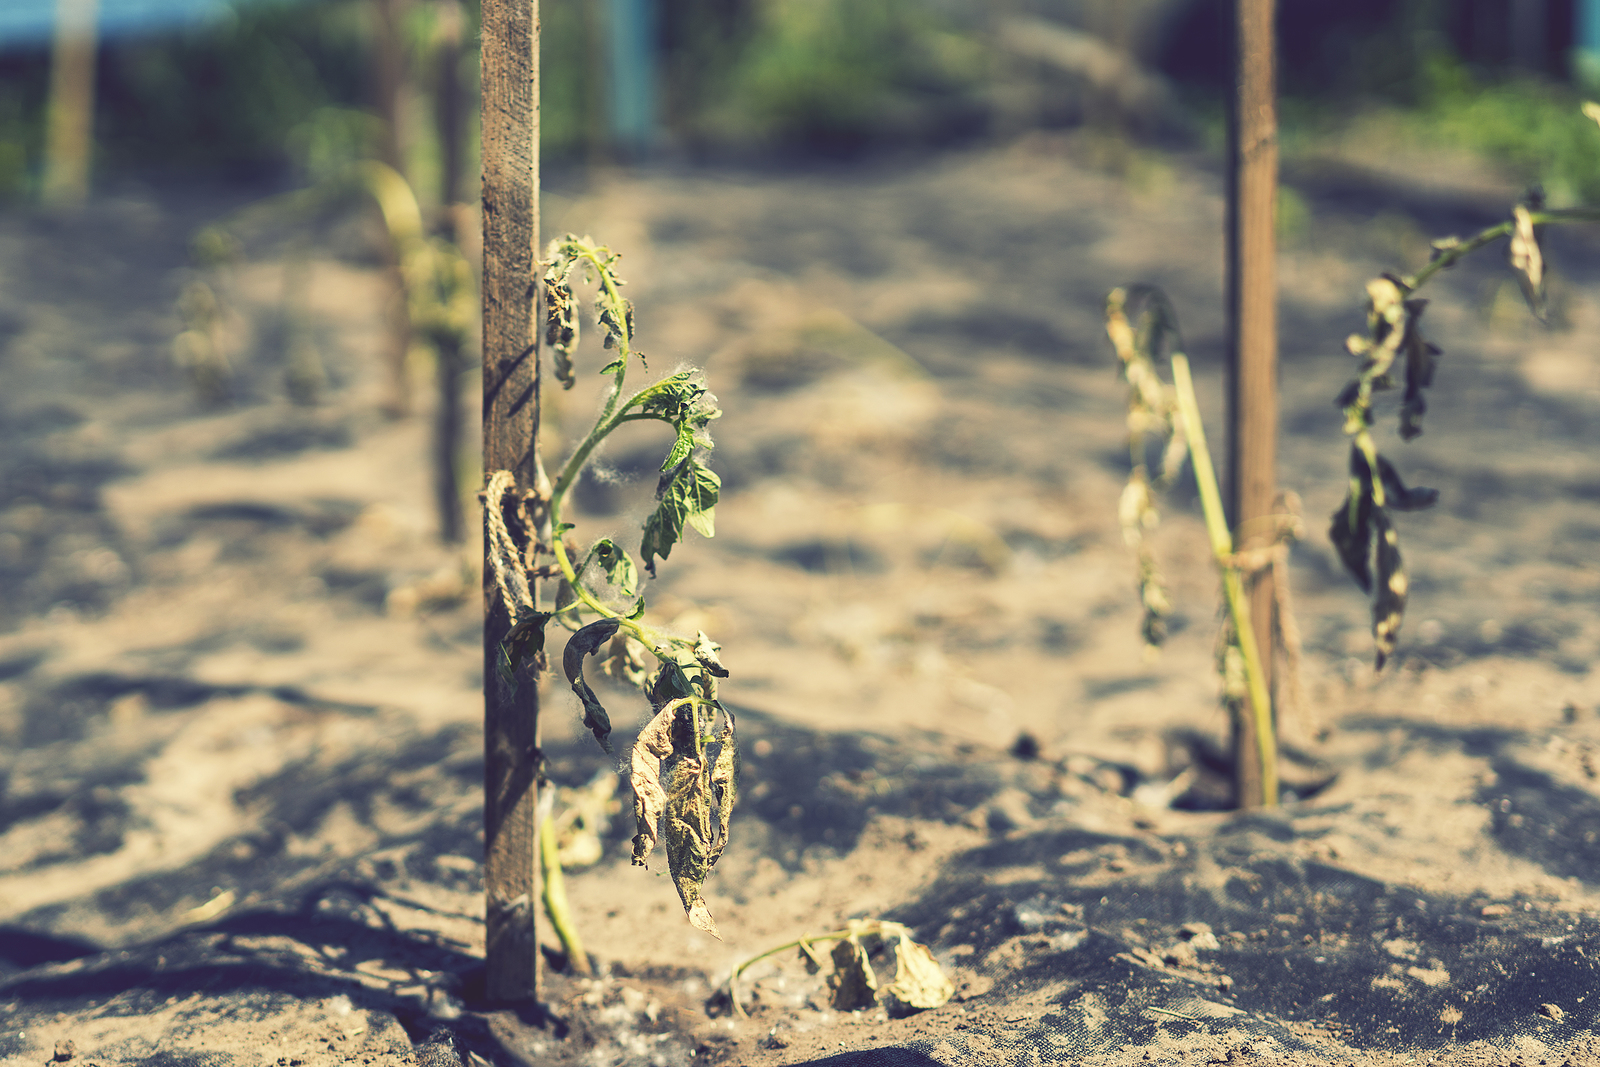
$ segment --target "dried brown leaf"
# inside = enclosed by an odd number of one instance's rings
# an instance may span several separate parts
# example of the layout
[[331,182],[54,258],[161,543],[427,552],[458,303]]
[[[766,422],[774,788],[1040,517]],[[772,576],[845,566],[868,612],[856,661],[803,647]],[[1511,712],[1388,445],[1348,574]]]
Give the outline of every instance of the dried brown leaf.
[[[733,806],[736,802],[737,756],[734,718],[718,705],[692,696],[669,702],[641,732],[633,750],[630,780],[634,788],[636,829],[633,862],[641,866],[664,836],[669,871],[691,924],[714,936],[720,936],[701,890],[727,845]],[[724,713],[723,729],[714,742],[716,755],[708,759],[709,748],[699,737],[699,707]]]
[[672,735],[675,715],[682,702],[674,702],[663,707],[639,733],[631,754],[630,784],[634,794],[634,809],[637,833],[633,840],[633,864],[642,866],[659,842],[658,825],[666,807],[667,797],[661,785],[662,763],[673,754]]
[[828,979],[832,1007],[842,1011],[851,1011],[874,1006],[877,998],[878,982],[859,935],[853,928],[850,935],[836,944],[831,953],[833,970]]
[[[726,847],[733,805],[736,799],[735,781],[737,768],[733,717],[725,712],[716,758],[708,763],[703,751],[681,752],[673,769],[665,816],[665,828],[669,870],[692,925],[714,936],[720,936],[702,893],[703,886]],[[686,705],[692,716],[697,703]]]
[[891,1006],[898,1014],[941,1007],[954,995],[954,987],[928,948],[913,940],[908,929],[897,923],[884,922],[882,926],[882,937],[895,939],[897,968],[895,980],[885,992]]
[[1509,249],[1511,266],[1517,274],[1519,284],[1529,308],[1537,318],[1544,318],[1545,277],[1543,261],[1536,230],[1527,207],[1519,204],[1513,211],[1513,230]]

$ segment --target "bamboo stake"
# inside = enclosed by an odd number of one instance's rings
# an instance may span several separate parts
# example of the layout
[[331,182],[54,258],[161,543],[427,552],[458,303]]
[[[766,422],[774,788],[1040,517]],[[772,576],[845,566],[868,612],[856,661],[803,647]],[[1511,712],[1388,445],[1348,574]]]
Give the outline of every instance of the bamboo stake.
[[[486,481],[494,471],[511,471],[518,492],[508,494],[502,515],[531,565],[539,519],[518,506],[529,500],[540,513],[537,443],[540,401],[536,317],[539,186],[539,25],[537,0],[484,0],[481,45],[482,96],[483,320],[483,468]],[[538,836],[537,820],[539,740],[536,686],[530,681],[515,695],[501,679],[497,656],[510,624],[487,562],[489,539],[487,509],[501,504],[486,503],[484,586],[486,989],[490,1001],[536,1000],[539,992],[538,946],[536,937]]]
[[[1277,124],[1275,107],[1274,30],[1276,0],[1235,0],[1234,87],[1229,114],[1227,273],[1229,326],[1228,405],[1229,515],[1240,551],[1270,546],[1274,531],[1272,504],[1276,488],[1277,378],[1275,211],[1278,174]],[[1276,791],[1267,792],[1258,753],[1263,751],[1263,739],[1256,736],[1258,722],[1270,722],[1270,709],[1254,708],[1233,723],[1232,744],[1236,770],[1236,804],[1242,808],[1276,803]],[[1264,653],[1261,668],[1270,695],[1274,589],[1270,569],[1243,580],[1254,625],[1254,642]]]
[[1178,352],[1170,356],[1179,413],[1182,420],[1213,553],[1222,572],[1226,602],[1233,621],[1245,667],[1251,731],[1256,747],[1250,755],[1259,772],[1260,788],[1255,803],[1241,806],[1274,805],[1278,794],[1278,783],[1275,736],[1262,646],[1255,635],[1259,632],[1253,621],[1251,600],[1246,594],[1243,576],[1235,561],[1234,547],[1225,516],[1215,472],[1209,453],[1187,358]]

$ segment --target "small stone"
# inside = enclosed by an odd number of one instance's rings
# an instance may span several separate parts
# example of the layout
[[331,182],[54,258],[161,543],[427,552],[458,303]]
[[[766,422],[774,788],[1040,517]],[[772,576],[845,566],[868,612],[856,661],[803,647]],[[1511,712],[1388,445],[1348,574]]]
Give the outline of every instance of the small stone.
[[1234,985],[1234,981],[1230,976],[1223,974],[1216,977],[1215,982],[1216,988],[1220,991],[1226,993],[1230,992]]
[[1491,904],[1483,907],[1480,911],[1480,915],[1485,918],[1496,918],[1505,916],[1511,913],[1512,910],[1510,906],[1505,904]]
[[1566,1013],[1560,1006],[1552,1003],[1542,1003],[1539,1008],[1539,1014],[1556,1022],[1560,1022],[1564,1020]]
[[56,1042],[54,1048],[53,1061],[58,1063],[70,1061],[75,1055],[76,1051],[75,1044],[71,1039]]
[[1179,929],[1179,936],[1197,951],[1214,951],[1220,949],[1220,944],[1209,924],[1198,922],[1184,923]]
[[1194,966],[1198,959],[1195,948],[1191,942],[1178,942],[1167,949],[1163,955],[1163,961],[1167,966],[1174,967]]

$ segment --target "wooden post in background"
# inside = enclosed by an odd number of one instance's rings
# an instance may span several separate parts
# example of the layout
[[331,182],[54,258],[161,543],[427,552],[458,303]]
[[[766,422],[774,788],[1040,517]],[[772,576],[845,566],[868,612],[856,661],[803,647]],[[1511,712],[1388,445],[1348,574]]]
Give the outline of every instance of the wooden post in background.
[[[445,240],[457,240],[468,208],[460,204],[461,189],[463,109],[465,102],[460,69],[466,17],[459,0],[439,0],[434,9],[437,29],[434,44],[434,114],[440,165],[440,209],[434,228]],[[435,355],[437,391],[434,431],[434,480],[440,539],[449,545],[462,541],[462,510],[457,465],[462,425],[461,397],[462,353],[452,346],[437,345]]]
[[[539,403],[536,252],[539,232],[539,28],[537,0],[483,0],[481,41],[483,269],[482,273],[483,467],[485,478],[499,469],[513,472],[520,498],[536,488]],[[536,692],[526,685],[515,700],[500,679],[496,657],[510,625],[494,583],[493,567],[484,565],[485,857],[487,959],[486,994],[491,1001],[535,1000],[539,989],[538,945],[535,930],[539,899],[537,880],[537,771],[539,739]],[[510,500],[504,510],[511,532],[531,548],[533,533],[518,516],[520,500]]]
[[72,207],[82,203],[87,196],[92,154],[98,7],[97,0],[56,0],[56,21],[52,54],[45,151],[41,195],[43,202],[56,207]]
[[[1271,544],[1278,414],[1275,225],[1278,161],[1274,58],[1276,0],[1236,0],[1233,51],[1233,91],[1230,99],[1227,228],[1229,518],[1234,528],[1235,552]],[[1231,728],[1238,807],[1253,807],[1262,804],[1262,769],[1254,726],[1248,708]],[[1245,578],[1252,622],[1270,690],[1274,601],[1270,570]]]

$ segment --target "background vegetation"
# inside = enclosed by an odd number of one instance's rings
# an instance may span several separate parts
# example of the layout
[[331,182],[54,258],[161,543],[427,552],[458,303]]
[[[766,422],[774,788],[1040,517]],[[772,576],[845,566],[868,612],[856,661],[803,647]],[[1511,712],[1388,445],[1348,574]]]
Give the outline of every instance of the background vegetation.
[[[659,151],[669,155],[852,154],[892,147],[936,145],[1042,127],[1092,124],[1195,145],[1218,139],[1227,0],[1008,0],[657,0]],[[1342,135],[1470,149],[1501,162],[1523,180],[1543,179],[1555,202],[1595,193],[1600,155],[1576,110],[1574,0],[1516,4],[1516,0],[1350,0],[1337,5],[1284,4],[1280,34],[1286,146],[1292,152]],[[176,167],[271,179],[292,165],[291,134],[320,109],[370,107],[375,19],[371,0],[240,0],[231,16],[180,32],[108,40],[100,52],[96,129],[98,173]],[[607,5],[579,0],[544,0],[545,155],[553,161],[595,162],[617,157],[606,130],[604,13]],[[1007,20],[1032,19],[1107,41],[1167,87],[1158,122],[1133,123],[1123,111],[1095,107],[1096,86],[1067,60],[1018,53],[1006,36]],[[47,48],[39,44],[0,51],[0,195],[25,196],[37,182],[48,71]],[[432,123],[418,113],[412,147],[424,172]],[[422,41],[433,0],[412,0],[411,36]],[[1513,9],[1539,11],[1538,25],[1513,33]]]

